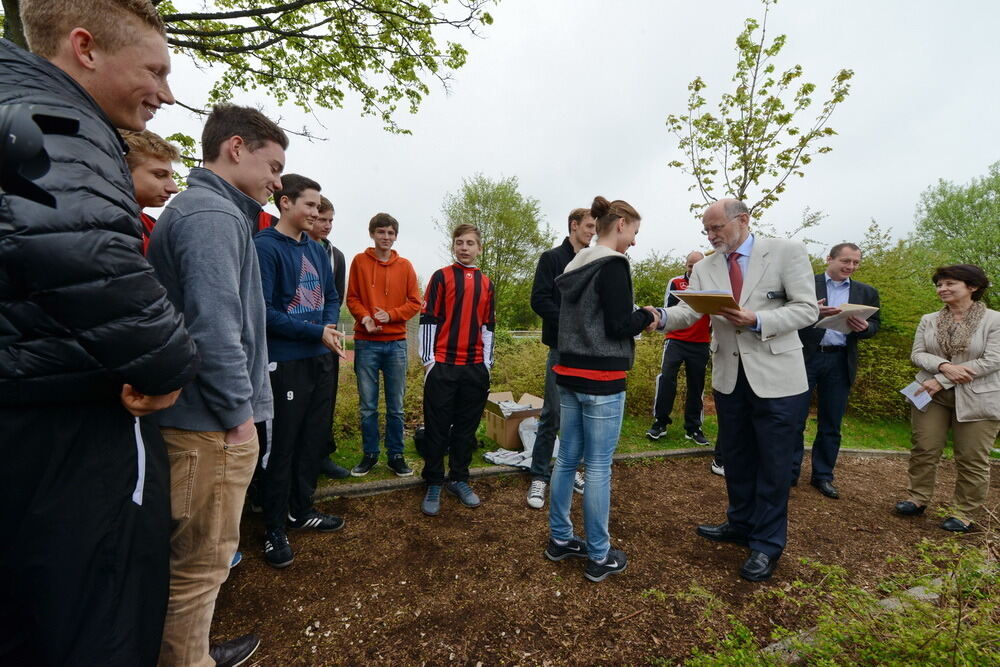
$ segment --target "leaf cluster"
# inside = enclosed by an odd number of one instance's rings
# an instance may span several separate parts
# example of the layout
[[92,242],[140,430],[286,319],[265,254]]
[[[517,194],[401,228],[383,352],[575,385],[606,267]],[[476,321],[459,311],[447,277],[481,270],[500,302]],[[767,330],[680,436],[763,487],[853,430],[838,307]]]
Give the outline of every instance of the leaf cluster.
[[698,190],[701,200],[690,205],[690,210],[695,213],[722,195],[746,201],[751,212],[757,218],[778,200],[791,176],[804,177],[804,169],[815,156],[833,150],[826,140],[837,132],[827,124],[835,109],[849,94],[853,70],[843,68],[833,77],[828,95],[815,119],[803,125],[800,117],[813,103],[817,85],[802,81],[803,69],[799,64],[780,69],[774,61],[786,43],[786,35],[778,35],[768,43],[767,18],[772,0],[765,0],[765,11],[761,22],[749,17],[736,40],[737,68],[732,80],[736,88],[722,94],[713,114],[704,93],[708,85],[699,75],[688,86],[689,94],[686,113],[668,115],[667,128],[675,135],[684,158],[668,163],[694,176],[695,183],[688,190]]

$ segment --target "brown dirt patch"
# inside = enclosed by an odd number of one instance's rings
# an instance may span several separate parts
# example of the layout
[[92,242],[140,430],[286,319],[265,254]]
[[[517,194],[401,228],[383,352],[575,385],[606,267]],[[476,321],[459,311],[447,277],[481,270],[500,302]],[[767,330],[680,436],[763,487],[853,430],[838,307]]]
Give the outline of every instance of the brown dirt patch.
[[[894,516],[890,508],[905,492],[907,460],[842,458],[838,465],[839,501],[828,500],[805,483],[791,491],[789,543],[775,577],[766,584],[749,584],[736,575],[747,551],[734,545],[716,545],[695,536],[694,525],[724,519],[725,495],[723,480],[708,473],[706,459],[643,461],[615,465],[611,523],[613,544],[629,555],[628,571],[596,585],[582,578],[583,561],[548,562],[541,555],[547,539],[547,513],[525,507],[526,475],[475,481],[483,506],[468,511],[446,494],[441,517],[428,518],[419,513],[420,488],[358,499],[336,499],[322,504],[323,510],[345,516],[346,528],[337,534],[291,533],[297,559],[287,570],[275,571],[262,562],[260,518],[248,515],[243,522],[243,561],[224,586],[216,610],[213,639],[222,641],[255,630],[264,641],[253,662],[259,665],[361,664],[382,661],[398,664],[642,664],[655,657],[681,661],[695,646],[711,651],[711,633],[726,634],[726,613],[734,614],[764,641],[775,625],[799,630],[813,625],[810,611],[795,604],[792,581],[816,579],[814,570],[800,561],[803,557],[847,568],[852,582],[872,591],[877,581],[900,571],[887,557],[912,555],[922,537],[938,541],[949,538],[934,515],[910,519]],[[949,496],[954,482],[953,464],[945,462],[939,477],[939,500]],[[705,601],[689,594],[697,586],[724,602],[724,608],[704,615]],[[759,594],[777,586],[789,593],[783,600]],[[994,474],[989,503],[998,502],[998,476]],[[578,530],[582,528],[578,498],[574,505]]]

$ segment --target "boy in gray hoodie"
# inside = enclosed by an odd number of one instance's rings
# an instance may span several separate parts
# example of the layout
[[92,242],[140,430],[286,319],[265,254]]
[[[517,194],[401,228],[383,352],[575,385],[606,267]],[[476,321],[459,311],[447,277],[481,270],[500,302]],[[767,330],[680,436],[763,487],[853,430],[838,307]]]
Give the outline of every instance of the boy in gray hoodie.
[[167,444],[171,467],[171,503],[175,528],[172,532],[170,598],[160,657],[160,664],[211,665],[249,656],[260,643],[252,634],[209,649],[209,634],[215,601],[239,542],[239,525],[245,494],[258,457],[258,439],[254,423],[272,418],[273,402],[268,377],[265,310],[258,259],[252,239],[261,206],[279,188],[288,141],[283,131],[257,110],[231,105],[218,105],[208,117],[202,135],[204,167],[190,170],[187,189],[175,197],[154,227],[148,257],[174,306],[180,310],[202,358],[202,371],[173,407],[158,414],[158,422]]

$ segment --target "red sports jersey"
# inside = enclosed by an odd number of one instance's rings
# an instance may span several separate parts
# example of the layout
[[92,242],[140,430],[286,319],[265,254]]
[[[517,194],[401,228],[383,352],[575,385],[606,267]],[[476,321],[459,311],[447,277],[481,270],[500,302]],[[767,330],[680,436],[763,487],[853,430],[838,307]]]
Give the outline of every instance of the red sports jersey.
[[147,255],[148,253],[148,248],[152,232],[156,223],[156,219],[140,211],[140,219],[143,227],[142,231],[143,237],[142,254]]
[[494,290],[491,280],[475,267],[467,267],[457,262],[434,272],[426,288],[420,320],[420,343],[422,360],[425,365],[434,362],[461,365],[484,363],[492,367],[493,355],[493,331],[495,326],[494,305]]
[[263,230],[273,226],[278,222],[278,218],[262,210],[258,216],[257,232],[263,231]]
[[[707,343],[711,342],[710,315],[704,315],[690,327],[665,333],[665,338],[690,342]],[[688,287],[689,281],[686,276],[679,276],[670,280],[668,284],[668,292],[667,305],[674,305],[679,299],[669,295],[669,291],[685,291]]]

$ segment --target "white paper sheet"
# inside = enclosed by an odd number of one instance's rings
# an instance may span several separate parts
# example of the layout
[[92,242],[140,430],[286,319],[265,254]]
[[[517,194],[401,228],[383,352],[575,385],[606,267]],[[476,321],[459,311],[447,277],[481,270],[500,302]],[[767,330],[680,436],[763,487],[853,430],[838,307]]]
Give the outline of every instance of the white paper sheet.
[[814,325],[818,328],[831,329],[846,334],[852,333],[853,331],[848,324],[847,319],[853,316],[866,320],[880,308],[859,304],[852,304],[846,303],[838,306],[842,311],[836,315],[824,318]]
[[918,382],[913,382],[899,391],[919,410],[924,411],[927,405],[931,402],[932,398],[926,391],[921,391],[918,395],[917,391],[922,388]]

